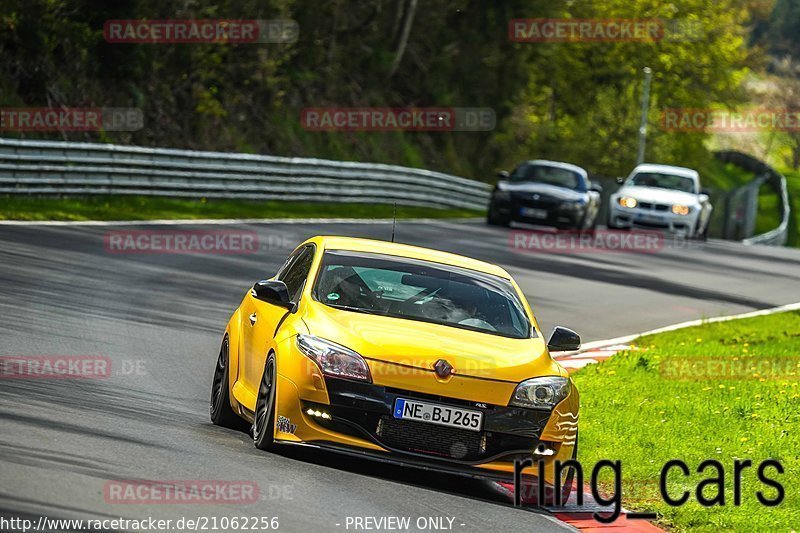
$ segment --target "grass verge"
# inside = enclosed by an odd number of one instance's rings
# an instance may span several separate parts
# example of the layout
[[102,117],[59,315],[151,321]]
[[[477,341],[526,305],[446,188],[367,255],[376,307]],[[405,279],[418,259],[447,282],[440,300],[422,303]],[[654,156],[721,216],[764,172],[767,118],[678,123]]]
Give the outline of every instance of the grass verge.
[[[659,512],[659,524],[675,531],[793,531],[800,522],[800,365],[800,311],[711,324],[639,338],[633,348],[599,364],[586,367],[573,376],[581,394],[580,459],[586,471],[602,458],[622,461],[623,505],[628,509]],[[697,475],[697,467],[708,458],[719,461],[724,467],[725,506],[703,507],[697,501],[695,490],[700,481],[718,475],[713,468]],[[758,481],[757,466],[766,459],[779,460],[786,472],[781,475],[767,469],[767,476],[781,482],[786,492],[785,500],[777,507],[763,507],[756,498],[759,490],[768,498],[776,498],[776,491]],[[677,458],[688,464],[692,474],[686,478],[676,469],[667,478],[668,493],[677,498],[687,489],[692,494],[686,506],[672,507],[663,502],[659,492],[659,476],[664,463]],[[741,507],[733,505],[734,460],[749,459],[755,465],[742,473]],[[706,486],[704,494],[711,498],[717,489]]]
[[[58,220],[66,221],[107,220],[202,219],[246,218],[392,218],[393,205],[369,204],[306,203],[302,202],[186,199],[126,196],[68,197],[64,198],[5,196],[0,196],[0,220],[20,220],[35,221]],[[483,212],[469,209],[440,209],[424,207],[397,206],[397,218],[443,218],[483,216]]]

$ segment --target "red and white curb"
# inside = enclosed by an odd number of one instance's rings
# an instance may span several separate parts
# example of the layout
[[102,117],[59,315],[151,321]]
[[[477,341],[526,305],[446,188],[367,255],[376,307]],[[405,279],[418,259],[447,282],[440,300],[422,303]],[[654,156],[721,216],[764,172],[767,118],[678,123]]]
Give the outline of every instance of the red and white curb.
[[571,373],[590,364],[594,364],[604,361],[619,352],[630,349],[632,346],[625,344],[615,344],[608,346],[594,349],[583,352],[559,354],[554,354],[554,359]]
[[[612,506],[605,506],[598,503],[592,496],[591,488],[587,485],[583,489],[583,500],[580,506],[576,503],[576,497],[573,492],[569,500],[563,507],[544,507],[556,519],[580,531],[596,531],[614,528],[618,531],[638,533],[651,533],[663,531],[645,519],[628,517],[630,511],[622,508],[619,517],[612,523],[603,523],[594,519],[593,514],[598,513],[604,516],[612,514],[614,510]],[[514,485],[509,483],[496,483],[497,490],[513,501],[514,497]],[[523,488],[522,503],[536,505],[535,490],[527,493]]]
[[553,507],[547,508],[557,519],[581,531],[587,531],[591,532],[613,528],[619,531],[638,533],[650,533],[664,531],[646,519],[629,517],[632,513],[623,507],[619,517],[612,523],[603,523],[594,519],[593,514],[599,513],[605,516],[613,513],[613,507],[603,506],[594,499],[590,486],[583,486],[583,503],[578,507],[574,493],[570,498],[566,505],[557,508]]

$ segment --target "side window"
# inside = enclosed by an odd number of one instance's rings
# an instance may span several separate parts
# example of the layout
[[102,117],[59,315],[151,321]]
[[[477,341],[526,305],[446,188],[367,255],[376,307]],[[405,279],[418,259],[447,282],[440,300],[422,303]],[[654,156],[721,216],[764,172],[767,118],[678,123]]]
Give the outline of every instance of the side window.
[[279,269],[276,276],[276,279],[282,279],[282,278],[286,271],[297,256],[300,252],[294,253],[288,257]]
[[510,176],[510,181],[517,181],[522,180],[528,167],[529,166],[524,163],[517,166],[512,172]]
[[297,302],[299,298],[308,275],[313,261],[314,253],[314,246],[308,246],[298,253],[294,260],[278,275],[278,279],[286,284],[290,296],[291,302]]

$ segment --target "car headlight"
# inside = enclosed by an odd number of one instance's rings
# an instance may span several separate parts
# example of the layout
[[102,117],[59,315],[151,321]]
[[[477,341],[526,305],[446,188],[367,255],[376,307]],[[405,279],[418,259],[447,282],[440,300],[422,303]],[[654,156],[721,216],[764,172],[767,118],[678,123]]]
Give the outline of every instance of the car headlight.
[[690,211],[690,210],[689,206],[676,204],[672,206],[672,213],[673,213],[677,215],[688,215]]
[[638,205],[638,201],[634,198],[630,197],[623,197],[625,196],[618,198],[618,202],[620,206],[628,208],[634,208]]
[[298,334],[296,340],[297,347],[302,353],[317,363],[324,374],[337,377],[371,382],[371,376],[366,362],[362,356],[356,352],[333,342],[316,336]]
[[552,376],[554,377],[542,377],[529,379],[520,383],[516,388],[512,396],[510,405],[514,406],[541,409],[551,409],[567,397],[571,389],[570,382],[568,378]]

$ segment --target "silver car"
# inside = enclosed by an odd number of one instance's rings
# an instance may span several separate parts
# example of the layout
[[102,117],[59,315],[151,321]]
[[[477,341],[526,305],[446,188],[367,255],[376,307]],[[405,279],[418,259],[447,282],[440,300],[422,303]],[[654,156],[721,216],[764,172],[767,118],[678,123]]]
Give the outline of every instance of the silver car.
[[641,164],[634,169],[616,193],[610,195],[608,215],[608,228],[630,228],[634,227],[665,230],[688,237],[705,237],[712,209],[708,193],[701,188],[698,171],[682,167],[654,164]]

